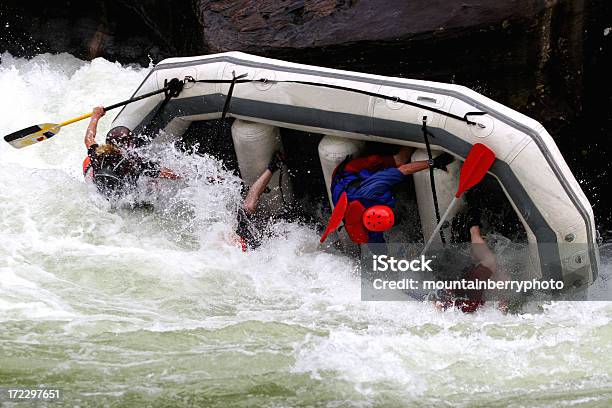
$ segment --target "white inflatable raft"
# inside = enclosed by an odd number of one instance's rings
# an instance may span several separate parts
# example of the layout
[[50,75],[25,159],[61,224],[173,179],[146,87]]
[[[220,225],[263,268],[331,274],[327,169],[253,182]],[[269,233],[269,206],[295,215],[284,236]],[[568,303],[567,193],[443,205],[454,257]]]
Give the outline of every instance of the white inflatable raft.
[[[168,59],[156,65],[133,96],[159,89],[172,78],[201,80],[230,79],[246,73],[246,79],[260,81],[236,84],[227,115],[236,119],[232,132],[241,174],[248,184],[263,170],[279,143],[278,128],[288,128],[327,135],[318,146],[326,184],[329,188],[331,171],[348,154],[360,152],[364,139],[423,149],[422,121],[426,116],[428,129],[436,136],[431,139],[432,148],[448,152],[463,161],[473,144],[484,143],[496,153],[496,160],[490,172],[498,181],[523,225],[532,248],[531,257],[532,276],[565,281],[565,285],[581,286],[594,280],[597,275],[598,253],[592,208],[551,137],[538,122],[462,86],[457,85],[388,77],[297,64],[234,52],[206,56]],[[164,102],[163,94],[127,105],[114,120],[113,126],[124,125],[138,133],[155,116],[157,127],[166,133],[157,139],[180,138],[192,122],[220,118],[230,83],[187,82],[179,96]],[[427,237],[435,224],[428,176],[424,173],[414,176],[423,234]],[[456,189],[460,162],[456,161],[449,173],[435,172],[441,211],[444,211]],[[417,150],[415,159],[426,157],[422,150]],[[306,81],[325,85],[316,87]],[[471,115],[482,111],[485,115]]]

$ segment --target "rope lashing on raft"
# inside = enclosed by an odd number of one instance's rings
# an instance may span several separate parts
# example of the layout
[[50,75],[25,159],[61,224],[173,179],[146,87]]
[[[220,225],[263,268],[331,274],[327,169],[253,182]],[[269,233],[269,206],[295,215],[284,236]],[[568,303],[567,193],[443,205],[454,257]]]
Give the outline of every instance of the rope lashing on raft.
[[426,105],[421,104],[403,99],[396,96],[391,96],[369,91],[337,85],[314,82],[307,81],[287,80],[271,80],[266,78],[254,79],[238,79],[248,74],[243,74],[233,79],[213,79],[197,80],[189,76],[185,77],[184,82],[197,83],[228,83],[232,84],[249,83],[255,83],[257,82],[266,84],[287,83],[299,84],[326,88],[346,91],[383,99],[423,109],[449,117],[466,123],[469,125],[476,125],[481,127],[485,126],[468,118],[472,116],[486,115],[488,112],[478,111],[466,112],[463,117]]

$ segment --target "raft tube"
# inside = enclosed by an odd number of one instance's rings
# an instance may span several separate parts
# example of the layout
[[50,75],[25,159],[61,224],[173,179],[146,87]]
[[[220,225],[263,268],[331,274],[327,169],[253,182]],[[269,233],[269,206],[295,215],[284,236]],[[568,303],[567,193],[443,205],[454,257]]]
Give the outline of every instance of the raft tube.
[[[235,52],[203,56],[166,59],[155,66],[135,92],[136,96],[162,88],[172,78],[200,80],[229,79],[246,73],[246,78],[258,82],[236,83],[227,116],[242,120],[354,140],[369,140],[424,149],[422,129],[423,117],[427,118],[428,129],[436,136],[429,139],[433,149],[449,152],[461,160],[465,159],[473,144],[484,143],[496,153],[496,159],[489,173],[496,178],[525,228],[530,246],[530,259],[534,277],[564,281],[565,286],[582,286],[593,281],[597,276],[599,260],[595,226],[592,208],[552,138],[540,123],[470,89],[459,85],[381,76],[298,64]],[[164,94],[126,105],[113,122],[114,126],[125,126],[138,133],[155,118],[155,127],[166,131],[162,139],[170,137],[180,138],[191,122],[216,119],[221,116],[230,83],[187,82],[179,96],[164,102]],[[325,87],[276,81],[298,81],[318,83]],[[472,112],[484,112],[484,115],[471,115]],[[350,88],[361,92],[350,92],[343,88]]]

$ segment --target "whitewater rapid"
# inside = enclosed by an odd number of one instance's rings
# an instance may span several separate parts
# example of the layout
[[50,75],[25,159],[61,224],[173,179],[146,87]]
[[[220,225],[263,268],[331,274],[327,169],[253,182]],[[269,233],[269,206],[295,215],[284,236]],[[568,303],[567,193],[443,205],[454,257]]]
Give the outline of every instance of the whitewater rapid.
[[[244,254],[231,240],[233,212],[240,200],[240,180],[211,157],[185,157],[169,148],[163,158],[185,176],[184,182],[156,191],[157,209],[113,210],[81,180],[85,121],[65,128],[52,140],[19,150],[0,142],[0,387],[49,386],[63,388],[66,406],[128,405],[294,406],[441,406],[444,401],[457,406],[608,406],[612,405],[612,305],[606,302],[554,303],[534,313],[504,315],[490,305],[472,316],[453,311],[441,313],[428,304],[412,302],[361,302],[356,263],[349,258],[320,250],[317,232],[301,224],[279,223],[273,227],[273,235],[259,250]],[[106,105],[128,98],[147,74],[148,68],[123,66],[99,58],[87,63],[66,54],[44,54],[28,60],[1,54],[0,87],[1,136],[35,123],[58,122],[89,111],[95,105]],[[610,276],[612,250],[602,248],[603,275]],[[99,122],[101,141],[115,114],[111,111]],[[203,182],[208,177],[223,178],[217,185]]]

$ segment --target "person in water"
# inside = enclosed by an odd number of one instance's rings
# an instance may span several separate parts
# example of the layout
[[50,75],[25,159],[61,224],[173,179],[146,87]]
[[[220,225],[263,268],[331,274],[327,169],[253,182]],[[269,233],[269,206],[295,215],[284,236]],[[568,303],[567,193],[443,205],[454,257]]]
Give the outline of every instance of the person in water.
[[83,163],[83,173],[86,180],[93,181],[99,191],[109,199],[115,199],[125,194],[136,182],[141,175],[157,178],[178,179],[177,175],[169,169],[162,167],[153,161],[142,159],[134,154],[130,154],[129,150],[135,147],[135,138],[127,127],[119,126],[112,129],[108,132],[105,144],[100,145],[96,143],[97,126],[100,118],[105,114],[103,107],[94,107],[91,118],[86,132],[84,141],[87,151],[87,156]]
[[241,207],[238,211],[237,218],[237,226],[236,233],[239,238],[240,244],[243,250],[253,249],[260,245],[262,237],[260,229],[256,227],[257,222],[254,219],[261,197],[268,188],[268,185],[275,172],[280,169],[284,162],[284,155],[280,152],[275,152],[267,167],[254,183],[248,189],[244,200]]
[[332,201],[335,207],[327,229],[321,239],[323,243],[328,235],[339,226],[341,219],[351,240],[357,244],[376,243],[385,243],[383,232],[389,229],[393,226],[395,219],[393,210],[396,203],[392,188],[396,185],[404,181],[406,176],[432,167],[446,171],[446,166],[451,163],[454,159],[449,153],[443,153],[434,159],[410,162],[413,148],[403,147],[397,154],[388,156],[372,155],[354,159],[346,158],[334,171],[331,184]]
[[[463,280],[470,282],[493,280],[498,281],[506,281],[510,278],[498,267],[496,256],[488,246],[481,233],[482,228],[480,207],[474,201],[473,194],[466,194],[468,200],[467,211],[457,215],[453,221],[453,227],[458,237],[465,235],[465,231],[469,231],[469,256],[456,246],[450,246],[439,252],[433,257],[434,261],[433,267],[437,279],[444,280]],[[479,289],[468,289],[466,290],[444,290],[437,293],[434,302],[436,307],[440,310],[446,310],[454,307],[465,313],[473,313],[485,304],[485,290]],[[499,291],[500,300],[498,307],[501,311],[506,312],[508,307],[508,302]]]

